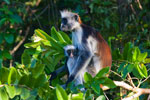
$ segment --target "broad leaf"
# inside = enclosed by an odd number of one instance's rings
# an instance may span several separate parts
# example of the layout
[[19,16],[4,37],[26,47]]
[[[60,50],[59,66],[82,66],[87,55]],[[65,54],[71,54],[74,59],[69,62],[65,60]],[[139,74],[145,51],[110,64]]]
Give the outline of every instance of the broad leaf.
[[12,44],[14,40],[14,35],[12,34],[7,34],[5,33],[4,37],[7,43]]
[[27,99],[30,95],[30,91],[24,88],[22,88],[21,93],[21,99]]
[[93,79],[91,75],[92,74],[90,74],[86,72],[84,75],[84,79],[85,83],[90,82],[92,82],[92,78]]
[[9,95],[9,96],[11,99],[14,98],[15,94],[16,96],[16,91],[14,86],[10,86],[6,85],[5,87],[7,92]]
[[76,94],[72,94],[72,96],[71,100],[83,100],[83,95],[84,97],[83,93],[80,93]]
[[95,100],[106,100],[104,95],[100,95],[102,96],[100,96]]
[[118,69],[118,72],[121,72],[126,64],[124,61],[123,63],[121,63]]
[[10,72],[8,76],[8,84],[14,83],[16,79],[17,76],[17,72],[15,68],[13,67],[11,67],[10,70]]
[[63,88],[58,85],[56,87],[56,91],[57,99],[60,100],[68,100],[68,98],[67,94]]
[[29,65],[31,62],[31,56],[26,52],[24,52],[21,57],[22,64],[27,65]]
[[105,76],[106,76],[106,75],[109,71],[110,68],[108,67],[101,69],[96,75],[95,77],[99,78]]
[[0,89],[0,100],[9,100],[9,98],[4,88],[2,86]]

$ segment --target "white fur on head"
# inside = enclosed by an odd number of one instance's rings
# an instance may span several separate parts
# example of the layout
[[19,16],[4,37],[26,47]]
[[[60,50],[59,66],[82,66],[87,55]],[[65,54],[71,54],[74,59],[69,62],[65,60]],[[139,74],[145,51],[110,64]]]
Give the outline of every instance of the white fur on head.
[[70,50],[74,49],[73,50],[77,48],[73,45],[68,45],[64,47],[64,51],[65,49],[66,51],[72,49]]
[[71,17],[75,15],[75,13],[70,12],[72,11],[66,10],[62,10],[64,11],[60,11],[61,15],[62,18],[67,17]]
[[[75,20],[75,18],[73,19],[71,18],[75,16],[74,15],[79,15],[68,10],[62,10],[64,11],[60,11],[61,15],[62,18],[66,18],[65,17],[69,19],[67,21],[69,22],[67,22],[70,26],[71,24],[71,29],[65,30],[67,31],[71,31],[75,29],[75,30],[79,28],[81,23],[80,24],[81,20],[80,22]],[[80,16],[78,16],[78,17],[79,17]]]

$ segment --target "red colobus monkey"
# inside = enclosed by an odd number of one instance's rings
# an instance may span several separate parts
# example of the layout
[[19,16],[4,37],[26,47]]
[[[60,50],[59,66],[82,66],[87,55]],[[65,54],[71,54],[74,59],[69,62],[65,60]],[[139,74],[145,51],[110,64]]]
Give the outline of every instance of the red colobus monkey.
[[69,67],[72,68],[67,71],[69,71],[69,75],[66,85],[70,82],[74,80],[79,82],[74,82],[77,84],[75,85],[82,84],[83,84],[84,80],[83,80],[85,71],[86,72],[88,72],[93,76],[95,76],[99,71],[101,69],[108,66],[111,67],[112,61],[111,51],[107,43],[100,34],[100,33],[93,28],[82,23],[80,18],[78,14],[70,12],[71,11],[66,10],[62,11],[61,12],[61,16],[62,20],[61,25],[61,30],[64,31],[71,31],[72,33],[72,38],[73,46],[78,49],[77,54],[77,56],[72,60],[69,58],[71,60],[67,60],[67,63],[73,63],[70,61],[73,61],[74,64],[69,64],[69,66],[60,68],[53,73],[51,79],[53,79],[54,75],[56,75]]

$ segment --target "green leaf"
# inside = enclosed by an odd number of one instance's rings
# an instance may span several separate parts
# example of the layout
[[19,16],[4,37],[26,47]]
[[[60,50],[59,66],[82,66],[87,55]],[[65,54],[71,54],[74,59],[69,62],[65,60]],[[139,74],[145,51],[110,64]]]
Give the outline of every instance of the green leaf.
[[3,33],[1,33],[0,36],[0,45],[3,41]]
[[5,50],[1,53],[3,53],[3,57],[8,59],[12,59],[12,57],[9,52],[10,51]]
[[0,89],[0,100],[9,100],[9,98],[7,94],[5,89],[2,87]]
[[27,48],[35,48],[40,45],[40,42],[33,42],[31,43],[27,43],[23,45]]
[[54,63],[53,61],[54,66],[56,66],[64,56],[64,54],[60,53],[62,54],[58,54],[54,56]]
[[35,32],[36,35],[45,40],[51,41],[50,42],[52,46],[52,47],[61,52],[63,52],[63,47],[55,40],[46,33],[43,31],[39,29],[36,29]]
[[127,78],[126,77],[128,73],[128,69],[129,63],[128,66],[127,64],[123,70],[123,78]]
[[40,77],[38,76],[44,72],[45,65],[43,64],[41,64],[38,62],[35,67],[35,68],[32,69],[32,71],[33,77],[38,78],[36,77]]
[[72,94],[72,96],[71,100],[83,100],[83,95],[84,97],[83,93],[80,93],[76,94]]
[[57,32],[54,26],[51,28],[51,34],[52,38],[53,38],[57,41],[59,41],[59,37],[57,36]]
[[18,23],[16,24],[22,23],[22,21],[21,17],[16,14],[14,15],[9,16],[11,17],[10,21],[13,23]]
[[86,72],[84,75],[84,79],[85,83],[90,82],[92,82],[92,78],[93,79],[91,75],[92,74],[90,74]]
[[15,68],[13,67],[11,67],[10,70],[10,72],[8,76],[8,82],[9,86],[10,84],[15,82],[17,76],[17,72]]
[[85,96],[85,100],[93,100],[94,96],[91,92],[91,89],[87,89],[86,92]]
[[145,78],[148,77],[147,69],[145,65],[143,64],[142,63],[140,68],[142,73],[143,73]]
[[132,72],[134,76],[140,79],[141,79],[145,76],[144,75],[141,71],[138,64],[135,64],[137,65],[133,65],[135,66]]
[[48,69],[51,71],[49,72],[53,72],[55,67],[53,63],[54,63],[53,58],[51,57],[46,57],[48,58],[44,58],[43,61]]
[[26,75],[24,75],[20,78],[19,83],[20,84],[22,85],[27,84],[28,80],[29,82],[29,77]]
[[109,71],[110,68],[108,67],[104,67],[106,68],[101,69],[96,75],[95,77],[99,78],[105,76],[106,76],[106,75]]
[[112,80],[108,78],[105,78],[105,80],[103,84],[102,82],[103,85],[108,87],[111,88],[115,88],[116,86]]
[[137,56],[139,51],[137,47],[133,49],[132,54],[132,60],[134,63],[137,59]]
[[12,34],[7,34],[5,33],[4,37],[7,43],[12,44],[14,40],[14,35]]
[[37,88],[44,85],[47,81],[46,76],[45,78],[45,74],[41,74],[36,80],[35,84],[35,88]]
[[60,33],[56,31],[56,34],[59,39],[60,42],[62,43],[66,43],[66,41],[65,41]]
[[91,86],[95,93],[99,95],[101,91],[100,90],[100,84],[97,82],[93,82],[92,85],[93,86]]
[[39,79],[38,82],[35,80],[38,80],[34,78],[32,74],[30,74],[27,79],[28,80],[24,82],[26,83],[22,83],[28,86],[30,88],[34,88],[36,81],[38,85],[40,83]]
[[61,31],[59,31],[59,32],[63,38],[68,44],[72,44],[72,42],[68,35],[65,33]]
[[68,100],[67,94],[63,88],[58,85],[56,87],[56,91],[57,99],[60,100]]
[[9,96],[11,99],[14,98],[15,94],[16,96],[16,91],[14,86],[10,86],[6,85],[5,87],[7,92],[9,95]]
[[144,60],[147,56],[148,55],[147,52],[143,52],[145,53],[140,53],[137,58],[137,59],[139,62],[144,61]]
[[30,95],[30,91],[24,88],[22,88],[21,93],[21,99],[27,99]]
[[98,100],[106,100],[104,95],[102,95],[97,98],[95,99]]
[[21,94],[21,90],[23,90],[19,87],[15,87],[16,95],[20,95]]
[[[124,60],[127,60],[128,59],[128,55],[130,50],[133,46],[131,42],[129,42],[126,44],[125,45],[123,52],[123,56]],[[130,55],[129,54],[129,56],[130,56]]]
[[2,68],[2,64],[3,60],[1,58],[0,60],[0,70]]
[[146,58],[144,61],[144,63],[150,63],[150,58]]
[[2,18],[0,21],[0,27],[4,24],[7,19],[8,18]]
[[121,72],[126,64],[124,61],[123,63],[121,63],[118,69],[118,72]]
[[129,73],[132,72],[133,68],[134,68],[134,64],[129,64],[127,68],[127,69]]
[[123,59],[122,58],[122,54],[121,56],[120,51],[118,47],[117,49],[115,49],[112,53],[113,60]]
[[21,60],[22,64],[27,65],[29,65],[31,62],[31,56],[26,52],[24,52],[21,57]]
[[8,78],[9,72],[8,68],[4,67],[3,66],[0,70],[0,81],[3,83],[7,83],[8,82]]

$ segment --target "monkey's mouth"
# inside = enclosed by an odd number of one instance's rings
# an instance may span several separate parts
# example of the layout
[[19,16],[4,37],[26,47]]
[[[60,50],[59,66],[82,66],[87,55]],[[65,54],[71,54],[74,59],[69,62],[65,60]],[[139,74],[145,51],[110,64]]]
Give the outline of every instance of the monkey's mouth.
[[71,27],[69,26],[67,26],[61,25],[60,29],[62,30],[60,31],[71,31]]

